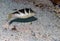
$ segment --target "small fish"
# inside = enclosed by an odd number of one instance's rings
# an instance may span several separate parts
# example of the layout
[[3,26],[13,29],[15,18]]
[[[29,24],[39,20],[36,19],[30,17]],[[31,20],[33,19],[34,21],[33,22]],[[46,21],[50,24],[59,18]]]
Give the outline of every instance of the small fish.
[[31,17],[35,15],[35,12],[30,8],[22,8],[24,9],[20,9],[15,12],[11,13],[10,17],[11,16],[13,16],[17,18],[27,18]]

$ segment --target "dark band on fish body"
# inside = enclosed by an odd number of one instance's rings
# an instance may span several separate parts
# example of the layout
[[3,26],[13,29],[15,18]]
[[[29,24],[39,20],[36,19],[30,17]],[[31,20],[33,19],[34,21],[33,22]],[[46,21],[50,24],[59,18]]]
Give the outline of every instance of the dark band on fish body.
[[33,12],[35,12],[30,8],[23,8],[25,9],[21,9],[17,11],[21,12],[25,14],[25,10],[28,14],[30,12],[28,11]]
[[31,9],[30,7],[30,12],[35,12]]
[[29,8],[25,8],[26,12],[29,13]]
[[25,13],[24,9],[17,10],[20,11],[18,12]]
[[19,12],[17,11],[15,12],[11,13],[13,14],[19,14]]
[[31,13],[34,12],[31,8],[25,8],[25,9],[28,14],[30,10]]
[[24,14],[25,14],[25,10],[28,14],[30,10],[30,14],[31,13],[35,12],[30,8],[23,8],[25,9],[21,9],[17,11],[12,13],[13,14],[21,14],[19,12],[23,13]]

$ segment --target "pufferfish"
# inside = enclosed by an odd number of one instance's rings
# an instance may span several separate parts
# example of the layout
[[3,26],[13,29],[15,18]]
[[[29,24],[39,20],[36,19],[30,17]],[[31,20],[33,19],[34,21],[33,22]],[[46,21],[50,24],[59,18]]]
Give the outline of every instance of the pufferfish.
[[22,8],[24,9],[20,9],[8,15],[8,19],[10,19],[14,17],[17,18],[21,18],[25,19],[31,17],[35,15],[35,12],[30,8]]

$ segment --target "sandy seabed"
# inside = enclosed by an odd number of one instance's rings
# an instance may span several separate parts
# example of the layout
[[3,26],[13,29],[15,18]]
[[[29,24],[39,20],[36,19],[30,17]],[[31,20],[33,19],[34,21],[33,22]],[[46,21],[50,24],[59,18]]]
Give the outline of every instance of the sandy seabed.
[[[33,5],[33,3],[30,2],[30,3],[26,1],[26,2],[23,2],[23,1],[22,2],[20,1],[20,3],[12,2],[11,0],[0,0],[0,41],[60,41],[60,19],[55,16],[55,13],[48,9],[47,9],[47,7],[42,10],[42,9]],[[6,29],[4,29],[3,25],[6,25],[7,22],[7,15],[12,12],[14,12],[13,9],[21,9],[21,8],[32,8],[36,12],[36,16],[33,16],[37,18],[37,20],[32,22],[32,24],[29,24],[29,22],[28,23],[27,22],[26,23],[14,22],[9,26],[9,28],[6,30]],[[51,2],[50,1],[47,1],[47,2],[46,1],[42,1],[42,3],[44,3],[45,4],[46,3],[47,4],[48,3],[48,5],[54,6],[52,4],[50,4]],[[11,30],[12,27],[15,25],[17,30]],[[45,2],[45,3],[44,2]],[[49,3],[48,2],[49,2]],[[8,26],[7,27],[8,27]]]

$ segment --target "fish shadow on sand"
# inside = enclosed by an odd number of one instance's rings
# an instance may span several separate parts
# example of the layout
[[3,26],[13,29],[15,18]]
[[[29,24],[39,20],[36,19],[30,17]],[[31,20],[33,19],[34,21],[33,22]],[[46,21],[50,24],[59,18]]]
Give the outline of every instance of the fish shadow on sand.
[[33,17],[31,17],[26,19],[18,18],[14,19],[9,22],[9,24],[12,24],[14,22],[26,23],[27,22],[32,22],[37,20],[37,18]]

